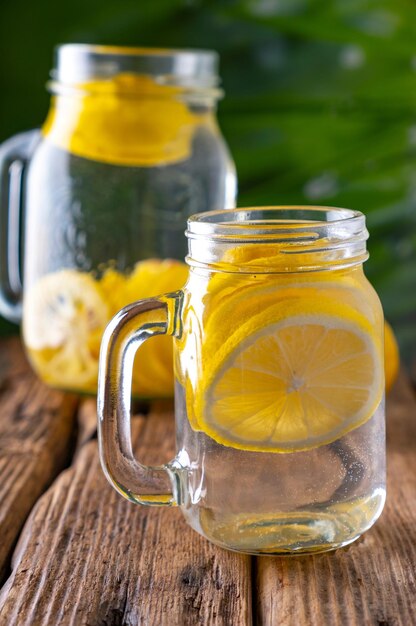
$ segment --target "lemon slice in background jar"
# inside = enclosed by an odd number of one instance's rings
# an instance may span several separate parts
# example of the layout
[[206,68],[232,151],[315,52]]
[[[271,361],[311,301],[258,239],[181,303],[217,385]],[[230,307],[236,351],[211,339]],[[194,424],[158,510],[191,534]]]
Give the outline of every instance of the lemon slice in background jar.
[[[133,392],[138,395],[143,396],[169,397],[173,395],[173,343],[171,337],[163,336],[155,336],[149,341],[144,343],[140,348],[137,354],[137,359],[133,371]],[[151,259],[138,263],[132,273],[127,279],[125,296],[126,303],[178,290],[185,284],[188,274],[188,267],[183,263],[169,259],[164,260]]]
[[101,278],[97,283],[98,287],[102,293],[107,305],[108,309],[109,320],[122,308],[129,303],[126,292],[128,277],[122,273],[111,267],[109,267],[104,272]]
[[81,389],[94,392],[98,373],[98,359],[101,337],[109,317],[107,304],[97,284],[90,275],[72,270],[63,270],[45,276],[28,291],[24,301],[23,330],[24,340],[31,359],[44,380],[51,385],[71,389]]
[[352,308],[322,297],[318,300],[309,299],[281,301],[243,323],[225,342],[221,348],[211,351],[209,335],[204,341],[204,374],[198,381],[194,389],[187,387],[187,406],[193,404],[194,426],[221,444],[245,450],[272,452],[291,452],[310,449],[333,441],[362,424],[373,415],[383,396],[382,349],[368,320]]
[[181,161],[189,157],[195,128],[207,119],[207,113],[196,114],[190,111],[178,87],[159,84],[149,76],[126,73],[121,73],[109,79],[92,81],[74,86],[78,98],[62,98],[56,96],[42,131],[49,141],[75,155],[96,161],[128,166],[148,167]]
[[[187,266],[175,260],[150,259],[137,263],[131,275],[125,275],[112,268],[106,270],[100,280],[95,280],[91,275],[73,270],[63,270],[45,276],[29,290],[24,303],[25,310],[23,331],[25,343],[34,366],[44,381],[53,386],[82,391],[96,393],[100,344],[103,332],[107,324],[116,312],[133,301],[158,295],[181,288],[186,281],[188,273]],[[147,342],[140,348],[138,360],[133,373],[133,391],[135,395],[146,397],[169,397],[173,395],[173,369],[172,338],[159,336]]]

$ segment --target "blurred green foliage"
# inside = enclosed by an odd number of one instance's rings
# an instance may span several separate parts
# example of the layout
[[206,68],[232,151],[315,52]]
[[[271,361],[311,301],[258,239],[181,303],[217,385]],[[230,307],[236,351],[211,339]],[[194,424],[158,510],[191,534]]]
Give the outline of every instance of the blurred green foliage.
[[61,41],[171,47],[203,47],[216,49],[221,54],[221,73],[227,96],[220,106],[220,122],[237,164],[239,179],[239,205],[299,203],[345,206],[364,211],[368,217],[371,257],[366,270],[381,295],[388,318],[392,321],[405,348],[416,350],[416,6],[411,0],[331,0],[117,0],[63,0],[53,4],[48,0],[14,0],[0,5],[0,39],[3,49],[0,58],[1,95],[0,104],[0,139],[42,123],[49,99],[43,88],[51,63],[53,46]]

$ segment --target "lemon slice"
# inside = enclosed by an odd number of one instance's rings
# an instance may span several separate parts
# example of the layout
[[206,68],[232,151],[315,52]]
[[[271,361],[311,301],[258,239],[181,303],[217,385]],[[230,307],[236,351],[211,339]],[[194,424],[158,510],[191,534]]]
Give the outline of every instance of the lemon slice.
[[107,305],[94,279],[87,274],[71,270],[62,270],[44,277],[30,289],[24,301],[23,332],[25,344],[33,361],[45,381],[51,384],[71,388],[77,388],[95,384],[98,368],[98,355],[101,336],[109,317]]
[[242,324],[225,342],[221,348],[211,352],[209,335],[204,342],[204,369],[193,389],[187,387],[187,406],[192,404],[193,426],[203,431],[221,444],[246,450],[274,452],[290,452],[310,449],[333,441],[360,425],[372,416],[382,398],[383,388],[382,349],[377,335],[366,318],[351,307],[323,297],[278,302]]
[[385,341],[384,345],[385,349],[384,353],[386,385],[386,392],[388,393],[392,387],[397,377],[400,366],[400,359],[399,348],[392,328],[386,320],[384,327],[384,337]]
[[[139,395],[148,396],[168,397],[173,395],[173,345],[172,338],[167,336],[157,336],[140,346],[137,356],[137,360],[133,372],[133,391]],[[155,296],[180,289],[186,281],[188,274],[188,268],[184,263],[171,259],[148,259],[138,263],[132,273],[127,280],[126,296],[126,303],[145,298]],[[154,314],[149,314],[149,319],[151,319]],[[143,322],[146,317],[142,316]]]
[[[204,327],[211,323],[218,328],[218,319],[222,319],[221,328],[225,325],[231,326],[235,323],[233,312],[238,306],[238,318],[240,323],[243,310],[242,301],[246,302],[245,309],[262,306],[264,308],[269,304],[264,300],[314,296],[320,298],[322,293],[331,293],[331,297],[358,308],[370,318],[380,309],[378,298],[359,266],[309,272],[293,272],[295,262],[290,254],[284,254],[278,244],[254,244],[249,246],[239,246],[232,248],[225,253],[221,261],[221,271],[214,273],[209,281],[204,299]],[[310,253],[308,257],[311,263],[320,263],[316,254]],[[246,272],[239,273],[235,271],[235,267],[239,267]],[[233,266],[234,270],[227,273],[227,267]],[[226,333],[231,333],[229,328]]]
[[42,131],[47,140],[77,156],[120,166],[149,167],[173,163],[189,158],[192,148],[192,140],[199,125],[207,123],[208,115],[204,113],[193,113],[181,97],[181,90],[176,87],[158,84],[148,76],[122,73],[110,79],[90,81],[77,86],[79,91],[77,97],[55,96]]
[[103,274],[99,282],[99,287],[107,304],[109,315],[111,319],[118,311],[129,303],[126,293],[128,280],[127,276],[110,266]]

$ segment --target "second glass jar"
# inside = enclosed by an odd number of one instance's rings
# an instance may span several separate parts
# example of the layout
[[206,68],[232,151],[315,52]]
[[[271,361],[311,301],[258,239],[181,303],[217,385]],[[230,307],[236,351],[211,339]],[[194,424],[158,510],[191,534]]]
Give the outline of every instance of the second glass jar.
[[[105,326],[118,309],[135,300],[180,288],[186,279],[184,225],[189,214],[234,206],[236,191],[235,169],[216,121],[215,108],[222,91],[218,90],[217,57],[215,52],[135,49],[77,45],[58,47],[56,68],[49,86],[53,95],[49,114],[27,162],[27,170],[23,179],[25,204],[23,324],[24,341],[33,365],[41,377],[53,386],[95,393],[100,341]],[[173,391],[171,340],[161,337],[148,347],[146,372],[134,374],[133,390],[136,395],[150,397],[171,395]],[[12,242],[9,237],[9,278],[19,274],[17,257],[13,260]],[[34,136],[29,134],[23,140],[34,143]],[[3,288],[3,301],[10,288],[10,284]]]

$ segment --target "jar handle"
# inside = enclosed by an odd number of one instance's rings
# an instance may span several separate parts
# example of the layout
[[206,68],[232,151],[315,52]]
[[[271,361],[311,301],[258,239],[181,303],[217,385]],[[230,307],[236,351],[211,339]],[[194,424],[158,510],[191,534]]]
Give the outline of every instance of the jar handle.
[[19,322],[21,318],[22,280],[21,264],[22,252],[21,238],[22,224],[22,205],[25,169],[40,138],[40,131],[36,129],[16,135],[3,143],[0,147],[0,314],[13,322]]
[[112,486],[127,499],[135,503],[145,505],[175,505],[180,503],[181,497],[179,485],[182,467],[175,461],[163,466],[153,467],[145,466],[136,460],[132,450],[130,405],[133,363],[135,354],[142,343],[149,338],[161,334],[176,336],[180,333],[181,322],[180,318],[182,295],[181,291],[139,301],[124,308],[114,317],[105,330],[101,346],[98,388],[97,410],[98,414],[98,435],[101,463],[107,478]]

